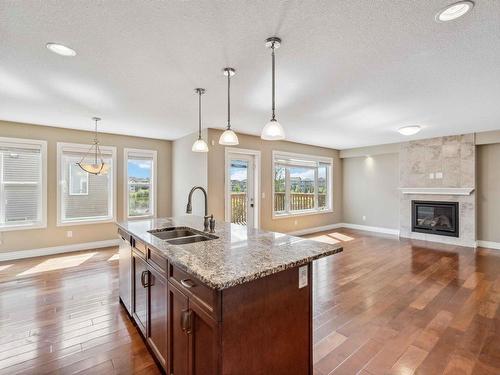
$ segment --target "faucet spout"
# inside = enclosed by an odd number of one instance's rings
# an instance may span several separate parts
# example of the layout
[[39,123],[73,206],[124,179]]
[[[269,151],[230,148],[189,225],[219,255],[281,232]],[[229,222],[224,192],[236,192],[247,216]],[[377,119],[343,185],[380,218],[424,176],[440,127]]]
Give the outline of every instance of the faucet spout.
[[189,193],[187,206],[186,209],[186,213],[191,215],[192,211],[192,197],[193,193],[197,190],[201,190],[203,192],[204,196],[204,201],[205,205],[204,207],[205,211],[204,215],[208,217],[208,199],[206,190],[203,187],[199,186],[194,186]]

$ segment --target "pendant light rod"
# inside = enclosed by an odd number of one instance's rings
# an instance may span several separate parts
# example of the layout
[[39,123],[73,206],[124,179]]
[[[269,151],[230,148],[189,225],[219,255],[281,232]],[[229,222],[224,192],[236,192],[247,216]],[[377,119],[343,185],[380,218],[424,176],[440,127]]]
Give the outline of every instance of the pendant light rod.
[[93,117],[92,119],[95,123],[95,132],[94,136],[95,154],[95,164],[97,164],[98,158],[98,152],[100,151],[98,145],[98,138],[97,132],[98,122],[101,121],[101,118],[97,117]]
[[277,37],[271,37],[266,40],[266,47],[271,48],[272,52],[271,57],[272,55],[272,120],[275,120],[275,108],[276,110],[275,101],[275,49],[279,48],[281,44],[281,39]]
[[201,139],[201,135],[202,109],[202,105],[201,96],[207,91],[203,88],[196,88],[195,91],[199,96],[198,100],[199,102],[199,120],[198,135],[198,139]]
[[230,78],[235,75],[235,69],[233,68],[227,67],[223,69],[223,74],[228,77],[227,78],[227,127],[228,131],[231,127],[230,118]]

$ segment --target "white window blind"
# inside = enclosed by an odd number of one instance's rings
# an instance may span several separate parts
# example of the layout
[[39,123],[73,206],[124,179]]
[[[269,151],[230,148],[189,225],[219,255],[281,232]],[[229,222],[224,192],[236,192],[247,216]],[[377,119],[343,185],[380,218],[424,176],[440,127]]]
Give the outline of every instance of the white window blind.
[[126,195],[126,216],[130,218],[150,217],[155,215],[156,189],[156,162],[157,154],[154,150],[124,149],[125,159],[125,173],[126,179],[125,183]]
[[307,214],[331,211],[332,207],[331,199],[332,195],[332,166],[333,162],[331,158],[297,154],[273,151],[273,216],[277,217],[282,216]]
[[114,175],[115,149],[111,147],[100,146],[104,163],[109,166],[107,173],[102,175],[94,175],[86,172],[76,165],[88,151],[89,145],[82,145],[64,144],[58,143],[58,161],[59,179],[60,183],[58,191],[59,211],[58,223],[61,225],[68,224],[77,224],[110,221],[114,220],[115,204],[115,186]]
[[46,142],[18,139],[0,138],[0,229],[5,230],[17,228],[23,228],[40,227],[45,225],[45,198],[44,169],[46,146]]

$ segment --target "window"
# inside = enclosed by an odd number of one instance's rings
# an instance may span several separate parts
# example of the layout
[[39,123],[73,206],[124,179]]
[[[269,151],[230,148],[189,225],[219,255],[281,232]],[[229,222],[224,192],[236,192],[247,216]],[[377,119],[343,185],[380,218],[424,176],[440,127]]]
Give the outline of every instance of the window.
[[273,151],[273,217],[280,217],[292,215],[310,214],[324,212],[331,212],[332,208],[332,159],[330,158],[312,156]]
[[100,146],[104,161],[109,167],[106,174],[100,175],[89,174],[76,165],[87,153],[90,146],[77,144],[57,143],[58,180],[58,225],[90,224],[90,223],[115,221],[115,209],[116,149],[112,147]]
[[156,213],[156,172],[157,152],[152,150],[124,149],[125,171],[125,179],[126,187],[125,200],[126,217],[131,218],[136,218],[153,217]]
[[0,138],[0,231],[20,229],[42,228],[46,226],[46,157],[47,143],[43,141],[30,140],[26,139]]

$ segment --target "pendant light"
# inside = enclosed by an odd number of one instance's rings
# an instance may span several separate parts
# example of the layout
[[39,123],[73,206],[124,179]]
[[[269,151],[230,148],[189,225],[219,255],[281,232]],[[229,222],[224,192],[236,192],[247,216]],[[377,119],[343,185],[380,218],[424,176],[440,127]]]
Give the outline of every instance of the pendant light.
[[275,115],[275,49],[279,48],[281,44],[281,39],[276,37],[271,37],[266,40],[266,47],[271,48],[272,52],[272,115],[271,120],[267,123],[263,129],[261,134],[261,138],[265,140],[281,140],[285,139],[285,133],[283,128],[280,123],[276,120]]
[[235,75],[235,69],[227,67],[223,69],[223,73],[227,78],[228,95],[227,106],[227,111],[228,115],[227,122],[227,127],[225,131],[221,135],[219,139],[219,144],[224,145],[230,146],[239,144],[238,138],[235,132],[231,129],[230,118],[230,78]]
[[199,108],[199,118],[198,135],[198,139],[193,143],[192,147],[192,151],[195,152],[207,152],[209,151],[207,143],[202,139],[201,128],[201,96],[207,91],[203,88],[196,88],[195,91],[198,95],[199,96],[198,100]]
[[107,173],[109,166],[104,163],[97,136],[97,125],[101,118],[97,117],[93,117],[92,119],[95,123],[95,134],[93,143],[86,154],[81,158],[80,162],[76,163],[82,170],[90,174],[97,175],[103,175]]

